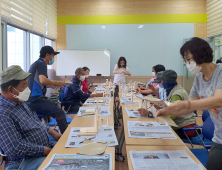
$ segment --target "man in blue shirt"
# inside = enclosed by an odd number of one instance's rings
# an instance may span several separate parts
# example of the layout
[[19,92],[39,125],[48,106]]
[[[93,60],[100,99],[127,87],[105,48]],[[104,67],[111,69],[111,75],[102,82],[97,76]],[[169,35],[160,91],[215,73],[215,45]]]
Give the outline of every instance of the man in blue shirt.
[[2,92],[0,96],[0,147],[7,156],[5,160],[5,169],[18,169],[22,161],[25,160],[22,164],[21,169],[35,170],[41,165],[44,160],[46,155],[48,155],[54,145],[49,139],[49,134],[51,134],[54,139],[58,140],[62,136],[51,128],[45,127],[38,118],[37,114],[31,110],[25,102],[28,100],[30,93],[28,86],[28,77],[32,74],[24,72],[20,66],[13,65],[2,72],[1,77],[1,90]]
[[78,112],[80,106],[81,108],[82,104],[83,103],[90,97],[103,97],[103,93],[93,94],[87,94],[83,92],[82,92],[81,88],[81,84],[85,79],[86,72],[85,71],[83,68],[77,68],[76,73],[75,71],[75,76],[73,77],[71,81],[73,84],[66,86],[64,93],[64,100],[65,110],[68,110],[68,108],[70,112]]
[[39,115],[46,115],[55,118],[58,124],[60,130],[62,134],[63,134],[67,127],[67,124],[66,117],[63,110],[59,108],[57,104],[45,97],[46,92],[46,88],[54,88],[61,87],[65,86],[65,83],[61,81],[53,81],[49,79],[48,80],[47,69],[47,65],[52,65],[54,62],[54,56],[58,54],[59,54],[59,52],[55,52],[53,48],[49,46],[43,46],[40,52],[40,58],[31,65],[29,72],[29,73],[33,74],[29,77],[29,83],[28,85],[31,91],[31,94],[29,99],[28,102],[29,107]]

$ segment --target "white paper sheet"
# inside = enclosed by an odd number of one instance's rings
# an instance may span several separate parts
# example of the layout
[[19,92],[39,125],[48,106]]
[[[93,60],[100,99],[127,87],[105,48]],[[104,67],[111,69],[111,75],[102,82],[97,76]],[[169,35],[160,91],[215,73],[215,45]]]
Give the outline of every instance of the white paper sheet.
[[[83,114],[85,110],[90,109],[95,109],[95,107],[80,107],[78,114],[79,117],[92,117],[95,115],[82,115],[82,112]],[[101,107],[101,114],[98,114],[98,116],[104,115],[108,115],[111,116],[111,111],[110,113],[109,107]]]
[[90,170],[97,170],[101,169],[108,170],[112,170],[112,154],[94,155],[88,155],[70,154],[54,154],[48,164],[41,170],[60,170],[65,169],[69,170],[73,169],[77,170],[81,170],[85,169]]
[[170,126],[162,125],[156,122],[136,121],[128,121],[128,133],[130,138],[149,138],[166,139],[177,139],[177,138],[172,131]]
[[[96,105],[96,99],[92,98],[88,99],[87,99],[83,105]],[[97,103],[100,105],[110,105],[111,99],[110,99],[108,104],[104,103]],[[101,99],[103,98],[98,98]]]
[[194,170],[203,170],[201,164],[197,164],[188,154],[185,150],[179,150],[177,151],[129,151],[132,163],[134,170],[141,170],[139,169],[146,170]]
[[140,103],[135,103],[131,102],[130,98],[126,98],[128,99],[121,99],[121,103],[124,104],[137,105]]
[[[142,98],[144,96],[141,94],[133,94],[134,98]],[[125,96],[125,93],[122,93],[122,98],[131,98],[131,96]]]
[[[129,117],[140,118],[148,118],[148,116],[141,116],[139,112],[140,111],[134,111],[128,110],[131,108],[125,108],[127,113]],[[148,110],[150,111],[152,109],[149,108]]]
[[[71,128],[71,130],[66,144],[65,147],[70,147],[77,148],[81,147],[83,142],[85,138],[87,139],[91,139],[92,141],[99,142],[107,142],[107,146],[110,147],[110,146],[114,146],[118,145],[118,143],[115,132],[114,133],[114,128],[111,126],[107,126],[109,127],[99,127],[99,131],[97,135],[95,136],[78,136],[78,135],[80,132],[80,128],[83,128],[81,127],[75,127]],[[89,128],[88,126],[87,128]]]

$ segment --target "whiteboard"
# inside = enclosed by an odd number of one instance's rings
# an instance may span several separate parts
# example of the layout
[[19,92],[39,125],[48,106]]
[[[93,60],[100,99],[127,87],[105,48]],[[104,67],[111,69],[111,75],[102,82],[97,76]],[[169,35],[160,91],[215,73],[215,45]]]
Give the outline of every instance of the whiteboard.
[[75,71],[77,68],[87,66],[90,70],[90,76],[97,76],[95,75],[100,74],[103,76],[110,76],[110,51],[108,50],[57,50],[61,53],[57,55],[56,70],[56,75],[59,76],[71,76],[75,75]]

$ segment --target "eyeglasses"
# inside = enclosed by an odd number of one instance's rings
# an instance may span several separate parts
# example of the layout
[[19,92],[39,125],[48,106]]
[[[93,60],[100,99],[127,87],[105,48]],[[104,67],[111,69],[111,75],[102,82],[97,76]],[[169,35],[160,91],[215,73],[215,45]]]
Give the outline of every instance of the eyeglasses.
[[193,61],[193,58],[188,58],[190,59],[185,59],[183,60],[184,64],[185,64],[189,63],[190,65],[190,61]]

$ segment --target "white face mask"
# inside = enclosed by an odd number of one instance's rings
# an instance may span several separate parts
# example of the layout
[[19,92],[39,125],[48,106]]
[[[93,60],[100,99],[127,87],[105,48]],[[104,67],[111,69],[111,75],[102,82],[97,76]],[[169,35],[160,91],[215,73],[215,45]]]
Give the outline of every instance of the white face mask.
[[80,81],[84,81],[85,80],[85,76],[80,76]]
[[201,66],[197,66],[195,61],[190,61],[190,63],[186,63],[187,69],[192,73],[196,75],[199,73],[202,68]]
[[155,72],[152,72],[152,76],[154,77],[155,76]]
[[29,98],[31,92],[29,88],[27,87],[24,91],[20,92],[19,91],[14,88],[17,92],[19,92],[19,95],[18,96],[13,94],[12,94],[14,98],[18,98],[21,102],[27,101]]

